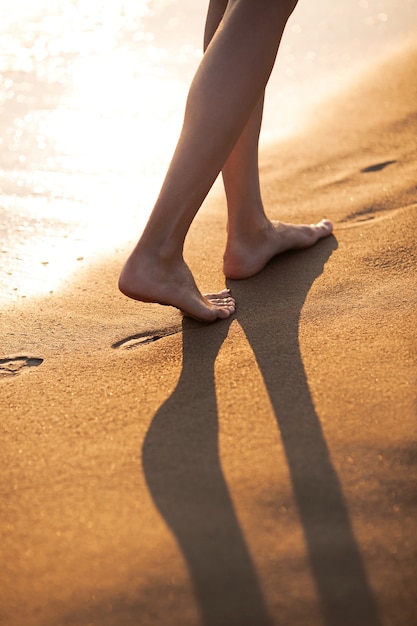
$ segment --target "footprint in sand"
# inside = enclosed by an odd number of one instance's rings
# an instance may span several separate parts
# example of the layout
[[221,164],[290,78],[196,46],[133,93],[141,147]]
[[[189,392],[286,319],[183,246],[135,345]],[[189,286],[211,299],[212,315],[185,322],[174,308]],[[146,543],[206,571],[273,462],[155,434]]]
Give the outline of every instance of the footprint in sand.
[[42,358],[29,357],[25,356],[19,356],[15,357],[12,357],[0,359],[0,379],[4,379],[4,378],[18,375],[24,372],[29,368],[39,366],[43,362]]
[[[389,215],[391,211],[383,206],[371,206],[352,213],[340,221],[343,222],[354,222],[350,224],[352,226],[356,224],[363,224],[363,222],[368,222],[376,219],[380,219]],[[371,173],[380,171],[397,162],[396,160],[387,160],[389,161],[380,162],[366,167],[360,170],[361,173]]]
[[181,332],[181,326],[155,331],[150,331],[131,335],[112,344],[112,348],[133,349],[151,343],[168,336]]
[[396,163],[396,161],[394,160],[390,160],[383,162],[379,163],[366,167],[361,170],[362,173],[367,173],[379,171],[392,164]]
[[[384,209],[379,207],[370,207],[351,213],[345,218],[340,221],[343,222],[349,222],[353,221],[353,225],[377,219],[376,218],[376,214],[380,214],[384,212]],[[377,216],[381,218],[381,215]]]

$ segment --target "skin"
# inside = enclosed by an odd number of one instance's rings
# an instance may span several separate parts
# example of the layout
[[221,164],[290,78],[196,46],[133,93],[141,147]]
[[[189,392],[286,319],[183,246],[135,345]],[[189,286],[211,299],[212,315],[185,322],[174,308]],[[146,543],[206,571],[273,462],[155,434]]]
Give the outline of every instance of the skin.
[[266,217],[260,193],[258,158],[258,144],[262,118],[264,90],[273,67],[285,25],[297,0],[210,0],[205,31],[205,53],[190,87],[181,134],[158,198],[141,238],[123,268],[119,281],[119,288],[125,295],[136,300],[170,305],[178,308],[187,316],[206,322],[227,318],[235,312],[235,302],[227,290],[212,294],[201,294],[190,271],[183,258],[184,241],[193,219],[218,175],[222,171],[228,207],[228,234],[224,260],[224,274],[231,279],[249,278],[260,271],[272,257],[287,250],[309,247],[332,232],[331,222],[324,220],[314,225],[294,225],[271,221]]

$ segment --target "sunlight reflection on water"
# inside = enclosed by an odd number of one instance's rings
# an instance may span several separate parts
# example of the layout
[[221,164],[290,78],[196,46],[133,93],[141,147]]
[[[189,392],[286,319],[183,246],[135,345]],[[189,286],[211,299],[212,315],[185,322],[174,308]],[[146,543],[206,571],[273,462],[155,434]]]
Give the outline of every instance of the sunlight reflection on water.
[[1,250],[3,294],[27,296],[57,288],[61,277],[74,267],[77,259],[114,248],[131,234],[133,224],[136,237],[145,223],[164,169],[177,137],[188,82],[201,55],[200,49],[191,45],[178,45],[173,54],[159,44],[152,29],[152,19],[164,9],[164,2],[85,0],[81,1],[45,2],[35,7],[20,0],[11,12],[1,11],[0,43],[7,52],[1,57],[2,153],[0,162],[1,206]]
[[[63,278],[81,262],[99,253],[113,251],[121,242],[138,237],[158,190],[180,128],[187,89],[200,57],[206,3],[193,0],[44,0],[3,0],[0,9],[0,180],[0,256],[2,272],[0,298],[22,297],[55,290]],[[268,91],[263,142],[294,132],[325,90],[340,88],[359,64],[376,58],[385,44],[401,39],[417,13],[415,0],[403,0],[401,17],[393,0],[364,0],[335,3],[325,0],[313,3],[301,1],[288,26]]]

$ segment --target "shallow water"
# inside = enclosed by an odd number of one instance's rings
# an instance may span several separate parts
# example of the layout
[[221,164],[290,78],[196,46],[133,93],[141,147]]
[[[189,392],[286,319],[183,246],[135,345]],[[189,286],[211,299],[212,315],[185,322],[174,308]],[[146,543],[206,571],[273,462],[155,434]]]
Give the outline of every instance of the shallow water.
[[[38,0],[3,0],[0,9],[0,189],[0,299],[21,298],[55,291],[62,279],[98,253],[112,252],[123,242],[137,238],[151,208],[179,132],[188,85],[201,56],[201,43],[206,3],[187,0]],[[310,115],[314,105],[329,92],[338,90],[359,70],[385,54],[416,31],[417,0],[340,0],[336,3],[329,0],[301,0],[287,27],[269,87],[262,138],[264,144],[296,131]]]

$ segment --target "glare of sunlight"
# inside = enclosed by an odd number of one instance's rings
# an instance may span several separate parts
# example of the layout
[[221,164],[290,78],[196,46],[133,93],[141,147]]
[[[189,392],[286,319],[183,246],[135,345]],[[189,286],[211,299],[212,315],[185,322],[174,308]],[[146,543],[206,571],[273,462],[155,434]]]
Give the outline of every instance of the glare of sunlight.
[[[6,1],[10,9],[0,27],[0,43],[7,52],[0,61],[0,104],[7,106],[11,116],[3,116],[1,131],[3,154],[0,164],[2,260],[6,282],[4,293],[18,296],[53,290],[70,271],[95,254],[112,250],[130,237],[138,237],[147,219],[179,132],[188,80],[200,52],[187,43],[176,46],[175,56],[163,45],[157,44],[149,21],[155,8],[163,10],[165,0],[117,0],[109,4],[103,0],[65,0],[57,5],[49,0],[42,0],[34,6],[22,0]],[[171,69],[179,66],[186,69],[183,76]]]

